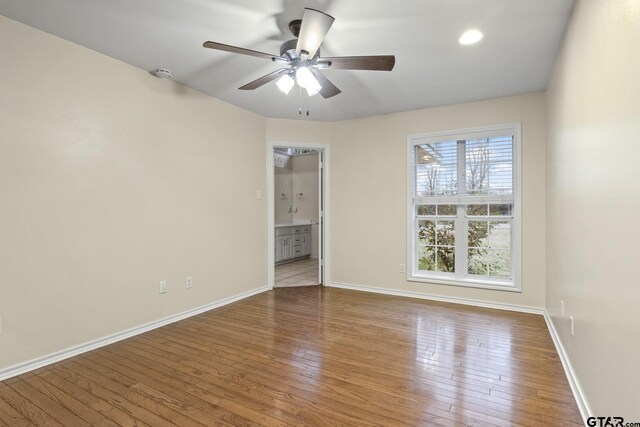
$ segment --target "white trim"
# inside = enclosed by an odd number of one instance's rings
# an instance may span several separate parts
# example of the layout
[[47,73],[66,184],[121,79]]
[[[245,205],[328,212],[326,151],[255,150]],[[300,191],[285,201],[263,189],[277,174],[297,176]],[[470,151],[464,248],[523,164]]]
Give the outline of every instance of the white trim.
[[492,302],[487,301],[436,295],[426,293],[418,292],[397,290],[388,288],[375,287],[339,282],[331,282],[325,286],[382,294],[422,299],[449,303],[460,304],[479,307],[526,313],[533,314],[544,315],[544,308]]
[[2,369],[0,369],[0,382],[8,379],[63,360],[149,331],[211,310],[267,291],[266,285],[252,290],[244,292],[189,310],[138,326],[101,338],[25,362]]
[[322,171],[323,175],[324,194],[323,227],[319,232],[323,233],[324,243],[322,248],[323,254],[322,258],[323,262],[323,284],[330,283],[331,277],[331,261],[330,250],[331,246],[329,229],[331,225],[330,206],[330,146],[326,144],[304,143],[280,141],[267,141],[266,169],[267,173],[267,266],[267,289],[273,289],[275,281],[275,258],[274,254],[275,240],[274,232],[275,222],[275,218],[274,211],[275,207],[274,198],[274,171],[273,156],[275,147],[289,147],[315,149],[324,150]]
[[274,145],[267,143],[266,152],[267,193],[267,278],[266,283],[269,290],[273,289],[275,280],[275,252],[275,203],[274,199],[275,195],[274,182],[275,179],[274,166]]
[[489,136],[495,136],[493,131],[510,130],[514,130],[514,127],[520,126],[521,122],[510,122],[512,123],[507,123],[466,128],[462,128],[451,130],[436,131],[432,132],[413,134],[408,135],[408,138],[413,139],[427,139],[427,142],[438,142],[444,136],[450,136],[452,135],[459,136],[465,139],[478,138]]
[[451,277],[446,273],[435,272],[432,274],[422,276],[418,274],[414,275],[407,279],[408,281],[415,282],[429,283],[462,287],[469,287],[483,289],[498,290],[510,292],[521,293],[521,289],[514,287],[513,283],[490,278],[486,278],[486,276],[479,276],[479,278],[469,278],[459,279]]
[[514,198],[510,195],[462,195],[440,196],[415,196],[414,201],[415,205],[424,204],[461,204],[465,203],[470,204],[506,203],[511,203]]
[[587,418],[593,416],[593,413],[580,386],[579,382],[571,363],[550,315],[547,310],[544,310],[544,318],[565,372],[567,378],[584,423],[586,424]]
[[[515,292],[522,292],[521,264],[522,260],[521,236],[522,230],[522,191],[521,178],[522,174],[521,151],[522,140],[521,131],[521,122],[506,123],[476,127],[407,135],[406,153],[407,165],[407,185],[406,189],[407,199],[406,213],[407,217],[406,280],[413,282],[426,282],[454,286],[477,288]],[[512,266],[513,278],[512,283],[503,284],[498,281],[492,281],[479,278],[466,277],[462,279],[451,277],[439,278],[437,274],[431,275],[419,274],[416,268],[414,253],[417,244],[414,233],[414,205],[416,201],[413,196],[413,176],[412,157],[413,147],[419,143],[440,141],[444,137],[454,136],[465,139],[483,136],[494,136],[502,131],[506,131],[514,137],[513,152],[513,186],[514,190],[513,201],[513,211],[511,220],[513,237],[512,246]]]

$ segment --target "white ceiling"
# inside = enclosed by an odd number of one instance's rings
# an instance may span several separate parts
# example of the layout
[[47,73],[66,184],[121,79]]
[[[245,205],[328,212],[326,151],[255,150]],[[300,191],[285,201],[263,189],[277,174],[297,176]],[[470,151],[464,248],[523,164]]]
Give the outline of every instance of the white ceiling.
[[[298,107],[309,104],[311,120],[336,120],[437,106],[544,90],[575,0],[222,0],[0,0],[0,14],[95,50],[146,70],[169,67],[176,81],[267,117],[298,118]],[[238,87],[280,67],[267,60],[202,48],[202,42],[210,40],[277,54],[281,43],[292,38],[287,29],[288,21],[301,17],[304,6],[322,10],[337,18],[322,47],[322,56],[342,56],[394,54],[397,64],[392,72],[329,70],[322,71],[344,93],[326,100],[319,96],[300,98],[296,88],[286,96],[272,83],[253,91],[238,91]],[[462,46],[457,42],[461,32],[474,27],[484,33],[484,39],[475,46]]]

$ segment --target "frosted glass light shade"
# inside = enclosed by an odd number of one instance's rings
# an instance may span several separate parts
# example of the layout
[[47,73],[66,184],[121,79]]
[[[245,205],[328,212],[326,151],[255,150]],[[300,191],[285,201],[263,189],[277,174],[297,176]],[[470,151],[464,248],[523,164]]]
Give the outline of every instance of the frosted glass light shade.
[[310,97],[318,93],[322,88],[320,84],[309,69],[305,67],[301,67],[296,70],[296,80],[299,85],[307,90]]
[[288,94],[294,85],[294,80],[287,74],[278,79],[276,83],[279,89],[286,94]]

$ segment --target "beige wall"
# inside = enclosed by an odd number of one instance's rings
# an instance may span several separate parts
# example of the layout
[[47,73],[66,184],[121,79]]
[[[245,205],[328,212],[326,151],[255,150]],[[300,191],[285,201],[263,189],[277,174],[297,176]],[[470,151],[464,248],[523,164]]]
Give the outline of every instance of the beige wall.
[[[174,83],[152,77],[148,73],[0,16],[0,59],[2,66],[0,85],[0,314],[3,323],[0,338],[0,369],[265,285],[266,277],[266,198],[256,200],[256,189],[265,192],[265,119]],[[168,280],[168,294],[158,296],[158,281]],[[184,286],[186,276],[193,275],[194,287],[188,291]]]
[[[636,0],[578,1],[548,89],[547,118],[547,293],[546,304],[576,373],[583,391],[596,416],[625,416],[627,421],[640,421],[640,377],[637,363],[640,345],[640,288],[638,279],[640,191],[640,142],[640,56],[637,49],[640,36],[640,2]],[[571,337],[569,320],[560,316],[560,300],[565,301],[565,313],[575,318],[575,335]]]
[[[545,98],[543,92],[519,96],[338,122],[333,125],[331,149],[332,281],[338,282],[502,303],[538,307],[544,306],[544,140],[545,123],[544,110]],[[523,198],[522,235],[523,270],[522,293],[467,288],[406,281],[406,274],[399,272],[399,265],[407,262],[406,199],[407,159],[406,138],[410,134],[496,124],[522,121],[522,194]]]
[[316,122],[304,120],[293,120],[266,118],[266,137],[267,141],[275,143],[280,143],[284,146],[288,143],[321,144],[331,144],[331,134],[334,123],[324,122]]

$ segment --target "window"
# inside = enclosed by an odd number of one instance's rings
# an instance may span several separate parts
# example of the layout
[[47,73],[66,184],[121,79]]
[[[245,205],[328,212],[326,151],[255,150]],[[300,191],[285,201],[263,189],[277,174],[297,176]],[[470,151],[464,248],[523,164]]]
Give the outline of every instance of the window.
[[409,280],[516,291],[520,290],[519,270],[520,260],[519,153],[520,123],[408,136],[409,244]]

